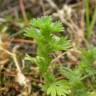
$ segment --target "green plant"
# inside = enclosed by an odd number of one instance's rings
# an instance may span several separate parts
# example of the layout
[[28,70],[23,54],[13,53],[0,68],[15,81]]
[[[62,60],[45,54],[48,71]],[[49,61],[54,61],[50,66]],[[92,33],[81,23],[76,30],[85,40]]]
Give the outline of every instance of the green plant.
[[[34,38],[36,40],[37,46],[37,54],[36,58],[33,57],[31,61],[32,61],[37,64],[38,67],[41,74],[44,79],[45,83],[43,87],[44,90],[47,91],[48,95],[55,96],[67,96],[65,95],[69,94],[69,90],[66,84],[62,83],[61,81],[57,81],[55,77],[52,72],[53,68],[49,66],[52,66],[51,61],[52,63],[52,58],[50,56],[51,53],[62,50],[66,51],[70,46],[70,44],[69,40],[66,39],[68,38],[56,36],[55,34],[56,32],[60,32],[63,31],[63,26],[61,22],[60,21],[54,22],[52,22],[52,18],[49,16],[45,16],[40,18],[34,19],[33,18],[31,25],[24,30],[25,32],[25,36],[32,38]],[[30,58],[29,59],[30,61]]]
[[69,87],[67,82],[61,81],[56,81],[58,82],[54,82],[53,84],[50,84],[52,85],[48,88],[47,93],[49,96],[51,93],[51,96],[67,96],[65,95],[70,93],[70,87]]
[[[95,6],[92,18],[91,22],[90,19],[90,5],[89,7],[90,3],[90,0],[84,0],[85,8],[85,13],[86,21],[85,19],[86,23],[85,21],[86,29],[86,34],[85,34],[87,39],[91,39],[90,38],[93,32],[93,29],[96,23],[96,6]],[[94,2],[95,2],[95,1],[94,0]]]
[[71,88],[71,92],[73,92],[70,94],[74,94],[71,96],[92,96],[91,93],[93,94],[93,93],[96,88],[96,84],[95,86],[96,82],[96,69],[95,67],[96,65],[94,65],[94,61],[96,60],[96,48],[92,47],[94,48],[86,49],[82,49],[81,51],[82,55],[81,53],[81,59],[80,64],[76,65],[74,69],[73,67],[73,69],[61,66],[61,70],[60,68],[61,73],[67,80],[67,81]]

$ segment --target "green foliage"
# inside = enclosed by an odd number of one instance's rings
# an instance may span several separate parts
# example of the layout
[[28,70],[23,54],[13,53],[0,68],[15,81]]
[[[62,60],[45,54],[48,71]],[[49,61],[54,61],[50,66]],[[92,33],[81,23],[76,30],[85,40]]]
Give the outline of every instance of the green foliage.
[[81,82],[81,75],[82,77],[81,71],[76,68],[77,69],[72,69],[74,70],[64,67],[61,68],[61,73],[67,78],[72,85],[72,86],[75,85],[79,86],[76,84],[80,84]]
[[[46,17],[36,18],[38,19],[33,19],[32,22],[29,27],[25,29],[25,35],[28,37],[33,38],[35,39],[38,46],[37,47],[37,56],[35,57],[27,57],[26,59],[31,61],[32,62],[36,63],[39,68],[39,70],[41,74],[44,79],[44,84],[42,87],[43,90],[46,91],[47,94],[51,96],[92,96],[94,93],[95,95],[94,90],[96,87],[96,69],[94,66],[94,62],[96,59],[96,48],[93,47],[88,49],[81,49],[81,58],[80,63],[73,68],[65,67],[61,65],[60,72],[65,78],[65,80],[56,80],[56,79],[53,73],[52,73],[54,69],[51,68],[51,64],[52,58],[50,57],[50,53],[51,53],[62,50],[66,51],[67,49],[71,47],[70,45],[70,41],[65,37],[60,37],[55,35],[54,33],[56,32],[60,32],[63,30],[63,26],[62,25],[59,21],[55,22],[52,22],[52,18],[48,16],[44,16]],[[90,82],[85,82],[88,80]],[[89,23],[89,22],[90,21],[86,22]],[[86,18],[87,19],[90,17]],[[86,6],[88,6],[87,4]],[[87,16],[87,13],[86,14]]]
[[[66,51],[69,47],[70,49],[70,41],[65,37],[61,37],[57,36],[53,33],[58,32],[64,31],[63,30],[63,26],[61,22],[60,21],[54,22],[52,22],[52,18],[49,16],[45,16],[40,18],[34,19],[33,18],[32,22],[29,27],[28,27],[24,29],[25,33],[25,36],[32,38],[34,38],[35,39],[38,46],[37,47],[37,55],[34,59],[34,57],[32,57],[31,63],[32,61],[36,63],[39,68],[39,70],[41,74],[44,79],[45,83],[43,87],[44,90],[47,90],[47,93],[51,95],[52,96],[66,96],[66,94],[69,94],[69,90],[68,92],[66,84],[62,83],[58,81],[57,82],[53,74],[50,70],[51,63],[52,59],[50,56],[50,53],[63,50]],[[26,56],[28,57],[24,59],[30,60],[30,57]],[[51,70],[53,70],[52,68]]]
[[38,47],[37,50],[37,55],[36,60],[40,70],[40,72],[44,73],[45,72],[46,72],[50,64],[51,60],[51,58],[49,56],[50,53],[53,52],[61,50],[67,50],[70,46],[69,42],[66,38],[62,37],[63,38],[54,35],[53,33],[55,32],[53,31],[58,32],[63,30],[63,26],[62,25],[59,21],[54,23],[52,21],[51,17],[47,16],[46,16],[44,17],[43,17],[35,19],[32,20],[32,25],[31,23],[30,27],[26,28],[25,31],[25,35],[28,37],[34,38],[37,42]]
[[88,96],[96,96],[96,90],[92,91],[94,92],[90,92]]
[[52,83],[49,87],[47,91],[47,94],[53,96],[68,96],[66,95],[70,93],[70,88],[67,83],[66,83],[63,81],[59,81]]
[[[82,54],[81,55],[81,59],[80,64],[79,64],[73,68],[73,69],[61,66],[61,67],[60,71],[63,76],[67,79],[69,84],[70,84],[71,90],[71,91],[74,95],[75,96],[92,96],[87,94],[91,93],[90,92],[90,90],[91,90],[95,91],[94,90],[96,87],[96,86],[94,86],[96,83],[96,69],[94,65],[94,61],[96,60],[96,48],[92,48],[88,49],[83,49],[81,50]],[[87,81],[87,80],[90,82],[87,82],[87,87],[86,84],[84,81]]]
[[86,49],[82,50],[82,59],[79,67],[83,70],[81,71],[85,71],[83,73],[88,75],[86,76],[92,76],[93,74],[93,77],[95,73],[96,75],[96,70],[94,65],[93,64],[96,59],[96,48],[91,48],[87,50]]
[[90,39],[91,36],[93,32],[93,29],[96,23],[96,6],[95,6],[92,18],[91,22],[90,19],[90,9],[91,9],[89,5],[90,5],[90,0],[84,0],[85,7],[85,11],[86,21],[85,19],[86,23],[85,22],[86,26],[86,34],[85,34],[88,40],[89,39]]

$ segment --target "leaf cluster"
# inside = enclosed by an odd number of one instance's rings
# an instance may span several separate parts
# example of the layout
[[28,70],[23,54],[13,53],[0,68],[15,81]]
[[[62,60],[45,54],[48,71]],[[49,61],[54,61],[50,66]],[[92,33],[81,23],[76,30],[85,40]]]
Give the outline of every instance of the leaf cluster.
[[[74,68],[73,69],[61,66],[61,69],[60,70],[62,75],[66,78],[68,83],[69,83],[71,88],[71,92],[74,92],[70,94],[74,94],[74,96],[92,96],[87,94],[91,93],[89,94],[91,94],[92,91],[93,93],[96,87],[95,85],[96,83],[96,68],[94,66],[94,62],[96,59],[96,48],[91,48],[89,49],[83,49],[81,50],[82,54],[81,55],[81,59],[80,64],[79,64]],[[87,82],[88,81],[90,82]]]
[[[51,53],[58,51],[64,50],[65,52],[69,47],[70,49],[70,41],[65,37],[60,37],[55,35],[56,32],[62,32],[64,30],[63,27],[62,23],[60,21],[54,22],[53,22],[51,17],[49,16],[45,16],[40,18],[34,19],[32,20],[30,26],[24,29],[25,33],[25,36],[35,39],[37,44],[37,55],[34,59],[33,57],[31,61],[32,63],[32,60],[36,63],[39,68],[39,70],[41,74],[44,79],[45,83],[43,87],[43,89],[45,89],[46,90],[48,95],[55,96],[65,96],[70,92],[67,89],[66,84],[62,83],[63,82],[56,81],[56,79],[49,67],[51,66],[52,57],[51,59],[50,54]],[[28,61],[28,56],[27,59]],[[53,68],[52,70],[54,70]],[[29,59],[30,61],[30,58]]]

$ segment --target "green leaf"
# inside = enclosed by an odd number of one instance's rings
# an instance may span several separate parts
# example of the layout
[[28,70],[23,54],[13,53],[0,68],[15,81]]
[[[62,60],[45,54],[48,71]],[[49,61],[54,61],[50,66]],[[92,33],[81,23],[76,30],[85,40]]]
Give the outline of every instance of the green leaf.
[[69,86],[66,82],[62,81],[59,81],[52,83],[47,90],[47,94],[53,96],[68,96],[66,95],[70,94],[71,90],[70,92],[70,87]]
[[94,92],[90,92],[88,96],[96,96],[96,90],[92,91]]
[[93,75],[93,77],[95,73],[96,74],[95,68],[93,66],[93,62],[95,61],[96,57],[96,48],[91,48],[87,50],[83,49],[82,52],[82,57],[79,67],[81,67],[83,71],[84,74],[91,76]]
[[56,80],[53,74],[48,72],[47,71],[44,75],[44,79],[45,83],[43,86],[43,90],[46,91],[47,91],[47,90],[51,83],[52,84],[54,82],[56,82]]
[[51,45],[54,50],[55,51],[66,50],[71,47],[69,39],[68,41],[67,38],[61,37],[57,37],[57,39],[55,38],[54,37],[52,43],[51,41],[52,44]]
[[56,22],[51,24],[52,30],[52,32],[59,32],[64,31],[64,28],[61,22],[59,21]]
[[40,18],[34,19],[32,20],[32,24],[31,25],[36,28],[43,29],[45,29],[46,26],[46,28],[50,26],[52,22],[52,18],[49,16],[45,16]]
[[62,67],[61,70],[60,70],[62,75],[63,75],[68,79],[73,82],[79,82],[82,75],[82,72],[78,69],[77,68],[77,67],[74,69],[73,70],[65,67]]
[[50,87],[47,92],[48,96],[50,94],[52,96],[56,96],[56,89],[52,87]]
[[25,32],[25,34],[24,35],[28,37],[37,39],[41,37],[41,33],[39,29],[34,28],[30,26],[31,27],[29,27],[24,30]]

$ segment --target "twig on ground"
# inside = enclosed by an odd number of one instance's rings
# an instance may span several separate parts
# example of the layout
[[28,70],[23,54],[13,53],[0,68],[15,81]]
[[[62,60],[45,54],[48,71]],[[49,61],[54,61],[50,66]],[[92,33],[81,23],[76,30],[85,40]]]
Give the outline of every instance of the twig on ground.
[[26,24],[28,23],[28,19],[26,14],[24,4],[24,0],[19,0],[20,7],[24,21],[25,21],[25,25]]

